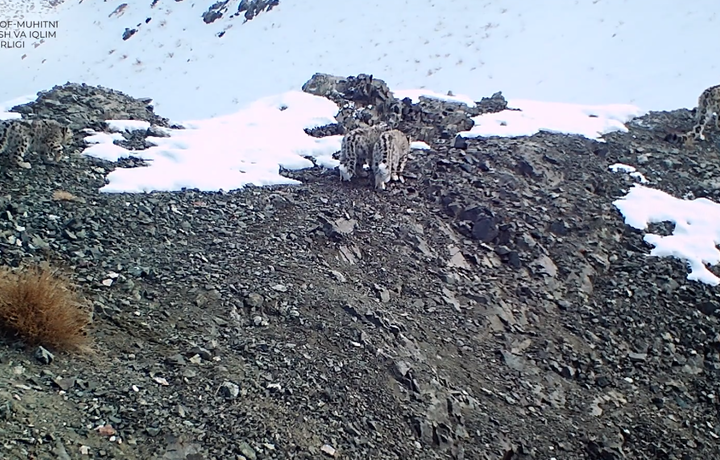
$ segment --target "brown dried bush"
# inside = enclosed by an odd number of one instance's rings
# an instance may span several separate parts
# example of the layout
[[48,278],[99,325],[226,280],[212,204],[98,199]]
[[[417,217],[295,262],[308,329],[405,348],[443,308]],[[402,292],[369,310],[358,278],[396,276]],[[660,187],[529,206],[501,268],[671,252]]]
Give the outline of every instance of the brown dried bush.
[[88,339],[88,330],[91,320],[90,313],[81,298],[66,279],[47,267],[32,267],[14,271],[6,267],[0,267],[0,328],[6,332],[20,338],[30,345],[42,345],[51,349],[79,351],[85,349]]
[[55,190],[52,195],[52,199],[56,201],[73,201],[84,202],[85,200],[69,192],[62,190]]

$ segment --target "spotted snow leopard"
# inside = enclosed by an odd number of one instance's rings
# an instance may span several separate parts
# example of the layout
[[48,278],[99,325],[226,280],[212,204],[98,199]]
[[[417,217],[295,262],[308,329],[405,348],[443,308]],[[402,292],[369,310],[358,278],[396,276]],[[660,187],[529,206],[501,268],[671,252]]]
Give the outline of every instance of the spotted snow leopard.
[[64,146],[72,142],[72,130],[53,120],[18,120],[3,121],[0,125],[0,153],[8,153],[12,161],[22,168],[30,169],[32,165],[24,159],[28,150],[43,154],[57,162],[63,156]]
[[363,167],[365,163],[371,166],[372,156],[373,149],[383,130],[387,129],[384,124],[370,127],[357,128],[347,133],[343,138],[341,146],[339,171],[340,170],[341,181],[349,181],[355,176],[366,177]]
[[716,118],[715,123],[717,128],[720,130],[720,85],[716,85],[708,88],[703,91],[698,100],[698,104],[695,114],[695,125],[692,130],[684,134],[677,134],[673,133],[669,134],[665,137],[666,140],[675,143],[685,143],[687,146],[697,139],[706,140],[703,131],[715,114]]
[[385,189],[385,184],[391,180],[396,181],[404,182],[402,175],[406,165],[410,148],[410,143],[408,138],[403,132],[394,129],[381,133],[374,147],[371,167],[374,175],[374,182],[375,188]]

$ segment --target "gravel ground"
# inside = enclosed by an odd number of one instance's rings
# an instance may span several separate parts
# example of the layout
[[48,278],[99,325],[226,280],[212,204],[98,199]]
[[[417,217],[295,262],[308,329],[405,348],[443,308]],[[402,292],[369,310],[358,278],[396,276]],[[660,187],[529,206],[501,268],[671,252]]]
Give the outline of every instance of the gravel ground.
[[[318,168],[286,173],[303,181],[303,186],[250,188],[228,193],[177,192],[136,195],[99,195],[105,174],[119,165],[74,155],[54,165],[35,161],[31,171],[4,166],[0,179],[0,253],[5,266],[48,260],[65,270],[94,306],[92,353],[56,353],[47,365],[35,358],[35,349],[7,337],[0,348],[0,458],[13,459],[504,459],[710,459],[720,453],[720,302],[718,289],[688,281],[682,260],[650,258],[641,233],[626,226],[612,203],[634,183],[626,174],[610,174],[608,166],[618,161],[639,166],[649,180],[672,195],[720,199],[720,164],[717,132],[695,147],[679,149],[663,141],[666,131],[691,127],[689,111],[668,113],[652,113],[629,124],[630,132],[608,134],[606,143],[555,133],[514,139],[482,138],[456,149],[445,127],[417,131],[441,133],[428,151],[416,151],[408,167],[407,182],[379,194],[361,182],[341,183],[336,172]],[[73,105],[37,104],[23,112],[31,116],[53,116],[73,125],[101,127],[102,115],[89,103],[101,90],[67,85],[44,99],[63,98],[62,91],[76,94]],[[144,104],[113,92],[117,112],[163,124]],[[71,192],[78,200],[53,200],[56,190]]]

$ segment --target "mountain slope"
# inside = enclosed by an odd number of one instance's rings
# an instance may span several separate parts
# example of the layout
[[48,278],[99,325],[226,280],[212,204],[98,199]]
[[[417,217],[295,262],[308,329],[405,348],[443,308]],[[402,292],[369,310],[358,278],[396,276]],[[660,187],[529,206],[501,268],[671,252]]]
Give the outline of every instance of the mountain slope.
[[707,56],[718,55],[720,44],[712,38],[718,21],[712,0],[700,0],[679,5],[671,0],[610,0],[591,2],[564,0],[531,3],[515,0],[482,3],[470,0],[447,2],[428,0],[346,1],[322,0],[303,2],[285,0],[244,24],[244,15],[232,17],[238,8],[238,0],[224,1],[225,14],[206,25],[203,18],[215,1],[135,0],[108,2],[68,0],[53,12],[27,17],[58,21],[57,36],[35,48],[29,38],[24,49],[0,51],[3,84],[0,90],[0,101],[39,91],[67,80],[109,86],[139,97],[154,97],[158,110],[175,120],[200,118],[232,112],[254,99],[298,88],[316,71],[345,76],[362,72],[378,74],[396,89],[426,87],[443,93],[447,91],[478,97],[501,90],[511,98],[592,104],[633,103],[645,109],[664,109],[694,105],[700,90],[717,82],[717,67]]

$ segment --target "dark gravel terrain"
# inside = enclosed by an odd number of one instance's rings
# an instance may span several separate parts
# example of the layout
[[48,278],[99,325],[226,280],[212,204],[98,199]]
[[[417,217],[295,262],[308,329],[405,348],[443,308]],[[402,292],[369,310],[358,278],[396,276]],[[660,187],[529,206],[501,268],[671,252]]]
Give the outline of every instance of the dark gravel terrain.
[[[301,186],[249,188],[227,193],[182,192],[127,195],[99,194],[107,173],[119,165],[75,154],[54,165],[34,159],[31,171],[2,165],[0,177],[0,253],[4,266],[48,261],[66,271],[94,307],[91,354],[56,353],[47,365],[34,357],[36,350],[8,336],[0,345],[0,459],[449,459],[537,460],[713,459],[720,451],[720,290],[688,280],[684,261],[651,257],[642,233],[626,226],[613,203],[636,182],[626,174],[608,171],[617,161],[637,166],[653,186],[678,197],[704,197],[720,202],[719,132],[687,149],[663,141],[667,132],[692,127],[690,111],[651,113],[628,124],[629,132],[608,134],[604,143],[577,136],[541,133],[528,137],[455,140],[454,136],[479,109],[397,101],[380,91],[395,123],[430,143],[431,151],[413,151],[405,182],[378,193],[361,181],[341,184],[337,172],[316,168],[286,173],[304,182]],[[101,88],[65,85],[41,96],[41,101],[18,110],[27,116],[53,117],[70,124],[78,133],[76,149],[82,150],[80,128],[102,129],[108,113],[168,126],[147,104]],[[343,117],[326,131],[331,134],[355,123],[385,116],[362,97],[378,93],[364,75],[357,78],[369,90],[354,99],[335,92]],[[484,102],[491,112],[505,108],[497,94]],[[56,190],[71,192],[76,200],[53,200]],[[657,224],[653,231],[670,231],[672,224]],[[129,160],[122,167],[142,165]]]

